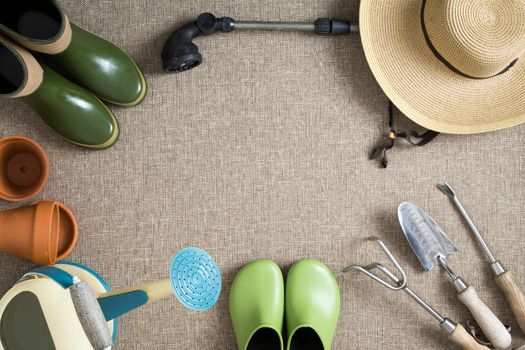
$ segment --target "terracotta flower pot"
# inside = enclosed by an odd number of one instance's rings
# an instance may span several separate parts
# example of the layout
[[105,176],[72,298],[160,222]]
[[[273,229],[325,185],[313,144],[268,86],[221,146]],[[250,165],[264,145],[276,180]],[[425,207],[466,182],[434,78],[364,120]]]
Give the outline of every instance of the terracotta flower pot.
[[69,208],[60,202],[47,200],[37,202],[29,206],[0,212],[0,251],[29,260],[38,265],[48,265],[53,264],[69,255],[77,242],[78,234],[78,228],[76,220]]
[[9,201],[15,202],[25,200],[32,197],[40,192],[46,183],[49,175],[49,160],[45,152],[40,145],[31,139],[21,136],[15,135],[6,137],[0,139],[0,198]]

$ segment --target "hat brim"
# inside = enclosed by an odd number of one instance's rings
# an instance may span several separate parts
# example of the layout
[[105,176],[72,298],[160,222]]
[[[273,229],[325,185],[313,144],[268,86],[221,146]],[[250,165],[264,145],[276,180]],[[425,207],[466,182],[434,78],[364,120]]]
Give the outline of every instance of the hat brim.
[[484,79],[471,79],[455,73],[436,57],[426,43],[420,19],[421,0],[361,0],[360,11],[360,29],[362,42],[368,63],[378,83],[389,98],[405,115],[421,126],[438,132],[456,134],[471,134],[492,131],[516,125],[525,122],[525,57],[517,62],[508,72],[492,78]]

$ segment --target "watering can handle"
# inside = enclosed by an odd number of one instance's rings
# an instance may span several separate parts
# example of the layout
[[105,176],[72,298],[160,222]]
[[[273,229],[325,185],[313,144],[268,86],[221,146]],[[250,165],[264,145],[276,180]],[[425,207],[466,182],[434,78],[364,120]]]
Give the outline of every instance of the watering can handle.
[[512,339],[510,334],[502,323],[497,317],[479,297],[474,287],[470,286],[467,289],[457,294],[459,300],[466,305],[469,310],[483,332],[488,339],[496,348],[503,349],[510,347]]
[[464,329],[465,328],[458,323],[454,331],[447,338],[454,343],[459,346],[464,350],[489,350],[489,348],[476,342],[476,340]]
[[37,275],[46,277],[59,284],[62,288],[67,289],[74,285],[74,281],[75,277],[63,270],[54,266],[42,266],[35,268],[23,276],[22,279],[26,278],[28,276]]
[[525,297],[520,289],[515,282],[511,272],[507,271],[500,275],[495,278],[497,284],[500,288],[504,294],[519,325],[521,330],[525,332]]

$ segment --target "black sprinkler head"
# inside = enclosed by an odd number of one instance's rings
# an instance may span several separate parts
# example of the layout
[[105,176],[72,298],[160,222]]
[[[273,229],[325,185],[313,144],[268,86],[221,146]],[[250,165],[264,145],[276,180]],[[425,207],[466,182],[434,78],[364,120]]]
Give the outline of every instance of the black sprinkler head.
[[201,34],[208,33],[212,33],[217,31],[228,32],[233,30],[234,20],[228,17],[222,18],[217,18],[210,13],[202,13],[195,22],[189,23],[176,30],[168,39],[165,44],[162,51],[162,56],[163,68],[166,73],[176,73],[185,71],[193,68],[201,64],[203,60],[197,46],[192,41]]

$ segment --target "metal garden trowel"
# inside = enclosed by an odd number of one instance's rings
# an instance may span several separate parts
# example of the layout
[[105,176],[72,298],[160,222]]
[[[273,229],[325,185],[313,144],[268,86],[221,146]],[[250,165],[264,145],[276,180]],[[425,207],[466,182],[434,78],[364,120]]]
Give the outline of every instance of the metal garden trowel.
[[429,215],[422,209],[409,202],[403,202],[398,209],[398,217],[403,231],[413,250],[426,271],[430,271],[436,266],[441,266],[452,279],[452,283],[456,289],[458,298],[467,307],[482,330],[493,346],[499,349],[507,349],[511,344],[511,336],[505,327],[489,308],[482,302],[474,288],[468,285],[464,280],[454,273],[452,269],[446,264],[446,258],[455,253],[457,249],[453,242],[447,237],[445,233]]

